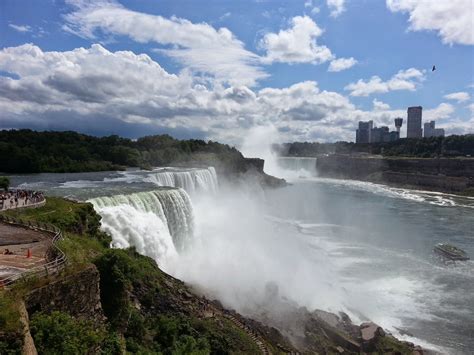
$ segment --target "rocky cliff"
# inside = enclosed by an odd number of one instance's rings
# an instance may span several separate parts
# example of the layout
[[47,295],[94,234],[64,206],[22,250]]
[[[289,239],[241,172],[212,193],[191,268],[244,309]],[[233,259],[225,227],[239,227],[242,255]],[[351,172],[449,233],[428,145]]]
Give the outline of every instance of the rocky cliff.
[[73,274],[62,277],[44,286],[32,290],[25,298],[25,303],[27,311],[31,315],[38,312],[50,313],[54,311],[58,311],[66,313],[76,318],[89,320],[97,324],[105,322],[105,318],[101,304],[99,283],[100,283],[99,273],[94,265],[89,265],[84,269]]
[[335,154],[317,158],[317,168],[319,176],[349,179],[353,179],[391,184],[399,186],[437,191],[449,193],[466,194],[470,195],[474,194],[474,158],[399,158],[361,155],[344,155]]

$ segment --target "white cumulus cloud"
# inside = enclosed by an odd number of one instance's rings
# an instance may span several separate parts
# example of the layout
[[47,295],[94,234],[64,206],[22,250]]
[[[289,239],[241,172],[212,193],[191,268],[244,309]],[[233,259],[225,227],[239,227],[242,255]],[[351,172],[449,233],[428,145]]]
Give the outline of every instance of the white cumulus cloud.
[[331,12],[330,13],[331,16],[334,17],[338,17],[341,13],[345,11],[345,0],[327,0],[327,5]]
[[432,109],[424,110],[423,113],[423,118],[427,120],[431,120],[444,119],[448,118],[455,112],[454,108],[451,104],[445,103],[441,103],[436,107]]
[[453,44],[474,45],[474,2],[471,0],[386,0],[387,7],[393,12],[409,13],[410,30],[415,31],[437,31],[443,42],[444,43]]
[[[0,71],[15,74],[11,76],[0,76],[0,97],[1,127],[6,128],[57,129],[71,129],[97,134],[118,134],[135,137],[156,133],[168,133],[178,137],[189,137],[218,140],[226,143],[237,144],[246,136],[251,128],[272,125],[278,130],[285,141],[324,141],[353,140],[355,128],[359,120],[374,120],[375,124],[393,126],[393,118],[405,115],[406,110],[397,110],[378,100],[373,101],[374,109],[365,111],[357,108],[348,97],[339,93],[321,89],[315,81],[305,81],[281,88],[263,88],[256,90],[244,85],[235,85],[224,88],[218,81],[207,80],[203,82],[200,76],[187,71],[171,75],[157,62],[145,54],[137,54],[130,51],[111,51],[96,43],[89,48],[78,48],[68,51],[45,51],[32,44],[0,49]],[[444,119],[448,122],[453,111],[451,105],[444,103],[427,113],[428,117]],[[468,130],[467,122],[461,122],[456,126],[458,131]],[[410,73],[404,73],[401,78],[411,77]]]
[[465,92],[453,92],[455,93],[448,94],[444,96],[445,99],[452,100],[456,101],[460,103],[463,102],[468,101],[470,100],[470,96],[469,93]]
[[373,106],[374,110],[378,111],[385,110],[389,110],[391,106],[383,102],[376,99],[374,99],[373,102]]
[[260,66],[260,60],[259,56],[245,49],[244,43],[237,39],[229,29],[223,28],[216,29],[207,23],[193,23],[188,20],[176,17],[166,18],[161,16],[132,11],[112,0],[100,0],[96,1],[82,0],[78,1],[68,0],[75,10],[65,15],[66,23],[63,28],[68,31],[88,39],[97,39],[100,34],[127,36],[140,43],[155,43],[162,46],[156,50],[177,60],[189,69],[198,72],[210,74],[219,80],[237,85],[254,85],[260,79],[268,76]]
[[277,33],[268,33],[260,40],[260,47],[266,51],[266,56],[263,62],[270,63],[274,62],[295,63],[309,63],[318,64],[326,62],[334,58],[329,48],[323,45],[321,46],[317,44],[317,38],[321,36],[323,31],[309,16],[296,16],[291,19],[289,29],[281,30]]
[[387,81],[383,81],[379,76],[373,76],[367,81],[361,79],[354,83],[347,84],[344,89],[350,92],[350,96],[368,96],[375,93],[386,93],[390,91],[404,90],[415,91],[420,82],[424,80],[425,78],[424,72],[414,68],[408,68],[410,69],[400,71]]
[[348,58],[343,58],[333,59],[330,63],[328,70],[330,72],[337,72],[345,70],[350,68],[356,64],[357,64],[357,60],[356,60],[352,57]]

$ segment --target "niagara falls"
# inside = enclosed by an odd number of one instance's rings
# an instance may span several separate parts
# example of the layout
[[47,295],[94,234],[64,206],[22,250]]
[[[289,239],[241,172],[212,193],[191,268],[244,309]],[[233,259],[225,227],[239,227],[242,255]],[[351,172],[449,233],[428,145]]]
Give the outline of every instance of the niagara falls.
[[0,0],[0,355],[225,355],[229,354],[270,355],[473,355],[474,347],[474,0],[260,0],[238,1],[206,0]]

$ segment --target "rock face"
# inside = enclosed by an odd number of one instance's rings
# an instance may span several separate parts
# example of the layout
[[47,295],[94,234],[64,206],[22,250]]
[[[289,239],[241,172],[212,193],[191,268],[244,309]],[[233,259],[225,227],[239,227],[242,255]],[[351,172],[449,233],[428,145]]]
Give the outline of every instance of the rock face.
[[67,313],[74,317],[91,320],[101,324],[105,319],[100,300],[100,290],[99,286],[100,280],[98,271],[94,265],[89,265],[87,268],[73,275],[62,278],[45,286],[36,289],[27,295],[25,302],[28,313],[31,315],[39,311],[49,313],[53,311],[59,311]]
[[320,176],[361,180],[384,183],[444,192],[451,193],[474,193],[474,158],[398,158],[388,157],[347,155],[335,154],[317,158],[317,169]]

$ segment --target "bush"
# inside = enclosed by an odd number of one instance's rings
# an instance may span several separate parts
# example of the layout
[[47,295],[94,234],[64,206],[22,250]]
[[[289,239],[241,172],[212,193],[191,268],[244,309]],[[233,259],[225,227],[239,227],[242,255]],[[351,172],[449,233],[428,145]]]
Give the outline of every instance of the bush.
[[85,354],[94,353],[121,354],[120,342],[118,338],[114,333],[110,334],[102,328],[97,329],[92,322],[75,319],[67,314],[55,311],[48,315],[40,312],[33,315],[30,322],[30,330],[34,340],[38,352],[42,354]]
[[10,185],[10,181],[8,177],[6,177],[0,176],[0,189],[2,189],[6,191],[8,190]]

